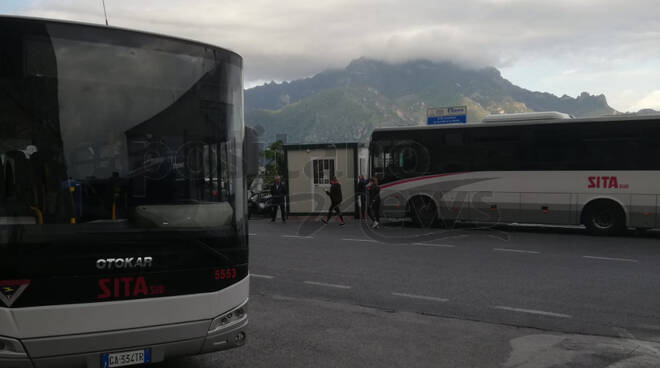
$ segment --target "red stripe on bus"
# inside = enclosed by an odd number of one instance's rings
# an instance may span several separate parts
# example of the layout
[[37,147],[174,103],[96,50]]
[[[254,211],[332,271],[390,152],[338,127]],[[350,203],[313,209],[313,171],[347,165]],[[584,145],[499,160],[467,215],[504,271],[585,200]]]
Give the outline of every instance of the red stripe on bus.
[[24,279],[20,279],[22,280],[0,280],[0,286],[19,286],[27,284],[30,284],[30,280]]
[[398,181],[382,185],[381,188],[385,188],[393,186],[410,182],[418,181],[435,178],[455,175],[464,174],[463,172],[459,172],[457,173],[449,173],[433,175],[411,178]]

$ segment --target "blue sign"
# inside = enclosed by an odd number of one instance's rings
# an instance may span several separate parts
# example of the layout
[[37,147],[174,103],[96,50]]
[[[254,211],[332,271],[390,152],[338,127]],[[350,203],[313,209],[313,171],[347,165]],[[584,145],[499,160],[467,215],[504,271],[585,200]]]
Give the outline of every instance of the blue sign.
[[467,123],[466,115],[467,117],[467,106],[453,106],[455,107],[437,108],[429,108],[427,111],[427,125],[443,124],[462,123]]
[[458,115],[456,116],[450,116],[428,117],[427,120],[427,124],[431,125],[436,124],[441,124],[462,123],[466,123],[466,115]]

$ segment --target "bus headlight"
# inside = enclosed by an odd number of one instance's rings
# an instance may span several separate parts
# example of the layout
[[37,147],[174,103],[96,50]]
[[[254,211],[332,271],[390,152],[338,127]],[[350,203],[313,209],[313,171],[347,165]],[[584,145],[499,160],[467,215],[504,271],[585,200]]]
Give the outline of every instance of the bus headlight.
[[28,357],[22,345],[18,340],[4,337],[0,337],[0,357],[5,358],[23,358]]
[[212,322],[209,328],[209,334],[229,326],[246,318],[247,318],[247,303],[246,303],[226,313],[215,318]]

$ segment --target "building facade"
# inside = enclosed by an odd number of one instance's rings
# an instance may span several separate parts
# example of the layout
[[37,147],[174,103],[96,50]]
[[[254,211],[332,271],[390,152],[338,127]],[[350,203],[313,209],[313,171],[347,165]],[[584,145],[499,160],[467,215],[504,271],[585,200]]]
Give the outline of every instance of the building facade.
[[335,143],[331,144],[290,144],[284,146],[287,175],[285,179],[288,191],[288,212],[293,215],[319,214],[327,212],[330,202],[329,198],[325,192],[329,190],[331,177],[336,176],[342,188],[343,200],[341,208],[344,213],[355,214],[356,204],[355,193],[358,175],[367,173],[366,160],[360,160],[360,153],[366,149],[358,143]]

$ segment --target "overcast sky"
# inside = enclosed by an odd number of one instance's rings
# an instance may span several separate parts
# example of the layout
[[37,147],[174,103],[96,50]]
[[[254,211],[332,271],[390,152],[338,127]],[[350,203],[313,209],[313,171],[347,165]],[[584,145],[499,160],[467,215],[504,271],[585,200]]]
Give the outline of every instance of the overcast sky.
[[[394,62],[418,58],[453,61],[473,67],[490,65],[500,69],[504,77],[525,88],[575,96],[583,91],[606,95],[611,106],[620,111],[635,111],[647,107],[660,109],[660,3],[656,0],[457,0],[322,0],[238,0],[230,1],[208,0],[106,0],[109,22],[114,25],[196,39],[232,49],[244,57],[246,85],[253,86],[271,80],[281,81],[310,76],[325,69],[345,67],[352,59],[365,56]],[[99,23],[103,22],[102,0],[0,0],[0,13],[35,16]]]

